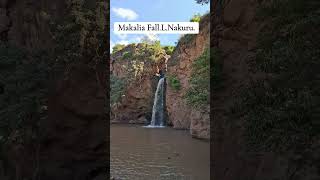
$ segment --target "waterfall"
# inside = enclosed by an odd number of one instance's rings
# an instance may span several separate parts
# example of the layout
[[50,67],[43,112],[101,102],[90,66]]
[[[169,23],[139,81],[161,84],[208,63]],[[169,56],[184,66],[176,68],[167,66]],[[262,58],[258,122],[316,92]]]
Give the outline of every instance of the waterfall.
[[152,112],[152,117],[151,124],[148,126],[151,127],[163,127],[164,125],[164,88],[164,78],[161,78],[158,83],[157,88],[155,94],[154,102]]

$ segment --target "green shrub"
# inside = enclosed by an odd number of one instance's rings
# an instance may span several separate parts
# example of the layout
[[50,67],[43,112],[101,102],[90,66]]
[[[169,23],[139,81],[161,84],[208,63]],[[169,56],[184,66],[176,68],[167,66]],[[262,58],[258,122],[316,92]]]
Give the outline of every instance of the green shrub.
[[125,59],[129,59],[133,57],[133,56],[132,52],[124,52],[122,56],[124,60]]
[[191,19],[190,22],[200,22],[201,21],[201,17],[203,17],[199,14],[194,15]]
[[209,48],[206,48],[202,55],[192,63],[192,72],[190,80],[189,79],[190,87],[185,96],[187,103],[194,107],[199,108],[200,108],[209,104],[210,74],[210,52]]
[[318,102],[320,89],[318,77],[320,77],[319,71],[320,67],[320,53],[319,49],[320,35],[316,29],[320,24],[319,6],[311,6],[312,3],[320,3],[315,0],[311,1],[297,0],[274,0],[270,5],[261,7],[258,13],[258,19],[263,21],[271,16],[273,22],[268,24],[258,35],[258,46],[256,62],[257,68],[262,71],[269,74],[273,74],[273,78],[263,81],[253,82],[246,88],[242,94],[242,106],[240,111],[245,112],[246,128],[246,135],[248,146],[252,149],[267,151],[274,151],[285,152],[290,149],[295,150],[299,147],[304,146],[312,139],[319,137],[320,127],[318,122],[320,111]]
[[171,87],[175,90],[180,90],[181,86],[180,82],[177,76],[175,75],[169,75],[168,78],[169,83],[170,87]]
[[116,44],[112,49],[112,54],[114,54],[118,52],[124,48],[126,46],[122,44]]
[[41,107],[46,105],[47,91],[47,83],[49,67],[48,56],[44,53],[34,53],[32,54],[28,53],[22,49],[7,45],[8,44],[0,44],[0,72],[1,70],[0,79],[0,84],[2,87],[2,91],[0,94],[0,140],[3,144],[7,139],[10,133],[25,126],[26,121],[36,122],[32,125],[36,126],[42,116],[42,112]]
[[125,79],[123,79],[113,75],[111,75],[110,78],[110,89],[111,87],[110,96],[110,101],[111,105],[115,103],[120,101],[121,97],[123,94],[125,90],[125,84],[126,86]]
[[166,54],[171,55],[172,55],[173,52],[175,48],[175,46],[164,46],[163,49],[165,50]]

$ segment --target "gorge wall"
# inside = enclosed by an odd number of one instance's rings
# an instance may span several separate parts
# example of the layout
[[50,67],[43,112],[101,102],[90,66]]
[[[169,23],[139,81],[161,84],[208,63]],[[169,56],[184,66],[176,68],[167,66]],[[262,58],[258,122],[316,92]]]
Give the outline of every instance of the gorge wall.
[[[229,0],[221,2],[214,1],[213,5],[212,48],[221,51],[221,59],[213,59],[214,63],[222,63],[219,82],[214,82],[211,97],[212,104],[211,111],[213,116],[212,135],[214,145],[212,151],[212,159],[213,179],[230,180],[236,179],[241,180],[254,179],[258,180],[281,179],[319,179],[319,166],[315,165],[318,161],[319,147],[318,135],[307,136],[313,127],[318,127],[314,121],[316,121],[317,103],[307,98],[300,102],[301,94],[292,99],[287,96],[288,92],[295,94],[308,93],[311,97],[318,98],[317,93],[313,93],[319,86],[314,77],[318,72],[309,67],[319,67],[319,63],[309,61],[320,55],[314,52],[314,48],[319,40],[317,35],[303,23],[310,25],[319,20],[313,21],[311,17],[319,17],[315,12],[319,7],[305,1],[281,1]],[[297,130],[301,133],[294,133],[291,123],[296,124],[300,127],[309,127],[309,131]],[[302,102],[308,102],[307,108],[300,106]],[[306,84],[310,81],[314,82],[312,87]],[[292,109],[299,112],[296,118]],[[305,75],[309,71],[314,75]],[[306,58],[307,54],[313,55]],[[304,37],[300,39],[296,37]],[[306,53],[310,51],[314,53]],[[303,84],[303,88],[299,86]]]
[[[202,17],[199,26],[199,34],[193,35],[187,35],[183,38],[181,38],[171,58],[169,59],[167,76],[169,77],[168,83],[166,100],[167,104],[168,118],[169,123],[176,129],[190,129],[191,136],[199,138],[209,139],[210,135],[209,103],[202,108],[194,108],[190,103],[188,104],[185,97],[190,86],[190,81],[192,76],[192,70],[193,64],[204,52],[206,48],[209,49],[210,35],[210,15],[206,15]],[[174,78],[176,82],[178,82],[180,87],[175,89],[173,86],[170,86],[170,76]],[[206,85],[209,87],[209,84]]]
[[161,70],[165,71],[165,65],[169,57],[161,48],[159,53],[155,59],[149,59],[157,52],[147,52],[152,49],[151,45],[141,43],[139,44],[131,44],[112,54],[111,58],[110,71],[112,80],[111,85],[113,90],[111,92],[111,123],[129,123],[146,124],[151,120],[151,116],[155,91],[156,89],[158,77],[155,75]]
[[[108,48],[100,45],[96,36],[101,28],[105,34],[99,39],[106,44],[108,37],[106,21],[107,17],[107,2],[97,1],[67,1],[63,0],[53,1],[44,0],[36,1],[32,0],[24,1],[18,1],[0,0],[0,41],[5,44],[5,48],[13,48],[20,52],[27,53],[15,64],[27,63],[35,63],[35,57],[41,58],[37,64],[46,64],[51,70],[47,72],[43,67],[40,71],[32,73],[49,73],[41,84],[46,86],[45,90],[46,94],[39,105],[44,116],[38,114],[39,109],[27,116],[21,117],[23,120],[20,128],[12,129],[8,138],[5,138],[5,144],[1,148],[2,154],[0,164],[0,179],[16,180],[21,179],[59,179],[63,180],[78,179],[87,180],[97,178],[103,174],[103,178],[107,178],[106,169],[108,160],[106,156],[107,146],[105,114],[106,84],[105,72]],[[87,51],[82,51],[76,62],[71,62],[71,57],[60,51],[59,56],[64,58],[65,64],[61,63],[58,68],[54,65],[57,60],[58,54],[54,54],[58,46],[63,46],[73,52],[78,53],[68,47],[66,42],[58,42],[56,34],[52,31],[52,27],[60,23],[64,25],[74,10],[85,11],[89,9],[94,12],[96,18],[92,21],[91,29],[80,29],[84,34],[78,36],[73,45],[78,48],[77,44],[85,48],[90,43],[90,47],[97,49],[98,57]],[[19,76],[22,71],[13,71],[12,75]],[[31,91],[37,92],[40,87],[35,85]],[[24,99],[26,94],[18,94],[18,98]],[[9,85],[5,84],[4,89],[5,95]],[[42,54],[34,55],[39,52],[45,52],[46,56]],[[66,39],[68,35],[60,30]],[[75,18],[83,18],[80,13]],[[38,99],[36,93],[33,98]],[[80,20],[72,23],[80,23]]]
[[[111,88],[112,92],[111,97],[117,99],[114,103],[111,99],[111,123],[138,123],[147,124],[151,119],[151,115],[154,97],[156,89],[158,77],[154,75],[161,70],[165,73],[167,87],[166,96],[166,115],[167,124],[177,129],[189,129],[193,137],[204,139],[209,139],[210,135],[209,130],[210,125],[209,120],[209,82],[205,82],[207,96],[205,98],[206,104],[201,108],[194,108],[191,103],[187,103],[186,96],[187,92],[191,87],[190,83],[194,64],[200,56],[206,53],[209,48],[209,34],[210,18],[208,14],[202,17],[200,24],[200,33],[196,35],[187,35],[181,38],[171,57],[160,47],[154,47],[157,45],[150,45],[143,43],[127,45],[112,54],[110,63],[111,81]],[[179,85],[179,91],[171,86],[172,76]],[[205,59],[207,71],[207,76],[209,76],[209,56]],[[155,59],[149,59],[155,55]],[[159,49],[155,51],[151,49]]]

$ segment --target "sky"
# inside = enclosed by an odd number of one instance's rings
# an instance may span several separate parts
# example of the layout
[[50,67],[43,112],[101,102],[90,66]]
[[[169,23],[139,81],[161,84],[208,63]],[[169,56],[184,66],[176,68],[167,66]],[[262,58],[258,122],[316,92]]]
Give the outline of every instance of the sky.
[[110,9],[111,7],[110,16],[110,38],[110,46],[111,50],[115,44],[120,44],[139,43],[143,37],[152,40],[160,40],[161,45],[174,45],[178,40],[180,36],[179,34],[163,34],[155,35],[147,34],[149,35],[135,34],[124,34],[118,35],[113,32],[113,23],[116,22],[180,22],[189,21],[193,15],[198,14],[204,14],[210,11],[210,5],[208,4],[201,5],[196,3],[195,0],[111,0]]

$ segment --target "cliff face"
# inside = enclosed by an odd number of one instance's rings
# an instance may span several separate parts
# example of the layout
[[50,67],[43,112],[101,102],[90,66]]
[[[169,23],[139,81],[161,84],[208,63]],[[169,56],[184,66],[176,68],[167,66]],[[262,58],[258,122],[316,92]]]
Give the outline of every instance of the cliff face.
[[[319,178],[314,162],[319,158],[314,154],[319,154],[319,142],[312,140],[318,136],[304,139],[308,132],[299,131],[299,135],[293,133],[287,125],[295,121],[292,110],[299,111],[299,126],[314,127],[311,123],[312,116],[304,117],[304,112],[317,111],[312,105],[302,112],[301,102],[294,104],[299,96],[291,99],[284,95],[288,92],[302,94],[305,88],[310,88],[306,82],[310,82],[316,73],[311,67],[318,67],[319,63],[313,63],[309,60],[317,56],[315,52],[312,57],[304,59],[308,51],[314,49],[317,43],[314,39],[318,36],[311,29],[298,26],[306,22],[315,22],[308,20],[308,13],[312,13],[312,5],[308,6],[307,1],[278,1],[274,4],[270,2],[265,4],[264,1],[241,0],[235,1],[225,1],[221,7],[214,1],[214,17],[211,32],[213,36],[213,48],[220,50],[222,59],[221,81],[212,85],[219,86],[211,91],[213,104],[211,111],[213,116],[212,134],[214,145],[212,166],[214,179],[225,180],[237,179],[241,180],[252,179],[260,180],[271,179],[315,179]],[[291,145],[285,150],[281,149],[283,145],[289,142],[292,137],[294,144],[299,144],[297,139],[303,139],[303,145]],[[299,82],[300,77],[309,77],[304,74],[309,71],[314,73],[309,78]],[[261,10],[265,10],[266,16],[258,22],[258,11],[261,17]],[[302,34],[298,36],[306,38],[299,39],[294,36],[298,31]],[[306,100],[307,104],[312,104],[312,100]],[[313,38],[306,36],[313,33]],[[316,94],[308,94],[316,98]],[[302,84],[304,88],[299,89]],[[290,8],[295,9],[290,12]],[[291,44],[287,45],[288,40]]]
[[0,2],[0,36],[2,41],[7,41],[11,44],[17,46],[26,48],[30,50],[35,49],[44,49],[49,47],[51,42],[51,37],[49,33],[49,29],[48,22],[50,18],[61,18],[65,12],[66,4],[64,0],[52,1],[42,0],[38,1],[34,0],[24,1],[13,1],[5,0]]
[[[107,160],[105,153],[107,149],[105,118],[105,104],[106,92],[105,63],[97,63],[95,57],[85,54],[76,62],[64,66],[54,73],[55,66],[46,82],[40,82],[48,85],[48,93],[44,104],[40,104],[46,112],[47,118],[37,119],[39,115],[21,118],[29,124],[23,124],[22,129],[13,129],[3,150],[6,158],[2,161],[5,171],[0,173],[0,178],[19,179],[59,179],[63,180],[70,179],[92,179],[105,171]],[[64,44],[56,44],[50,25],[51,21],[62,22],[66,16],[71,14],[70,9],[70,1],[60,0],[56,1],[40,0],[16,1],[0,0],[0,35],[1,41],[17,48],[26,49],[29,54],[42,50],[50,54],[57,45],[64,46]],[[90,7],[100,13],[96,16],[106,15],[106,11],[99,11],[98,1],[91,2],[87,1],[73,1],[75,5],[85,3],[86,9]],[[99,56],[108,57],[101,55],[108,49],[103,47],[99,49]],[[32,56],[27,56],[20,61],[32,61]],[[86,35],[99,30],[92,28]],[[49,64],[53,64],[57,60],[52,59]],[[83,47],[85,47],[89,41],[84,41]],[[36,120],[32,122],[29,118]]]
[[[193,63],[204,53],[205,49],[209,47],[210,31],[209,29],[210,25],[210,16],[207,15],[201,20],[200,25],[200,30],[199,34],[192,36],[194,37],[189,36],[189,41],[182,42],[181,39],[178,44],[172,56],[169,61],[168,66],[168,71],[167,76],[169,77],[167,89],[167,94],[166,98],[169,124],[173,125],[173,128],[180,129],[190,129],[191,135],[195,137],[200,138],[208,139],[210,136],[210,129],[209,108],[209,104],[202,108],[195,108],[190,104],[188,104],[185,97],[190,86],[190,80],[192,75],[192,71]],[[170,86],[170,76],[175,78],[177,82],[179,82],[180,86],[177,90],[172,86]]]
[[[249,0],[241,0],[239,1],[229,1],[225,6],[223,13],[215,17],[212,32],[214,40],[219,43],[213,48],[218,48],[222,54],[222,63],[223,65],[221,75],[223,78],[219,89],[213,91],[212,99],[213,103],[212,111],[213,117],[213,132],[212,136],[215,143],[215,147],[212,151],[214,158],[214,165],[215,170],[214,177],[216,179],[226,180],[238,178],[239,179],[255,178],[258,177],[263,179],[264,175],[271,172],[264,172],[265,170],[276,169],[276,167],[269,167],[272,163],[266,161],[274,161],[270,159],[271,154],[268,158],[262,156],[258,158],[254,156],[239,154],[245,151],[245,142],[242,129],[244,126],[243,121],[238,119],[231,122],[231,116],[229,113],[229,109],[241,88],[245,86],[252,77],[249,71],[249,66],[248,61],[253,60],[255,53],[252,51],[257,43],[255,43],[259,25],[254,22],[255,12],[257,8],[257,3]],[[247,164],[251,162],[252,165]]]
[[[156,62],[150,59],[153,54],[139,54],[146,52],[142,49],[147,48],[147,44],[132,44],[125,47],[121,50],[113,54],[111,58],[110,72],[112,77],[111,84],[112,88],[111,101],[111,123],[140,123],[144,124],[151,120],[151,115],[155,90],[157,85],[157,78],[156,74],[160,70],[164,70],[167,61],[169,56],[164,52],[161,52]],[[120,88],[116,86],[116,84],[122,82],[122,87]],[[112,100],[114,96],[114,101]]]

